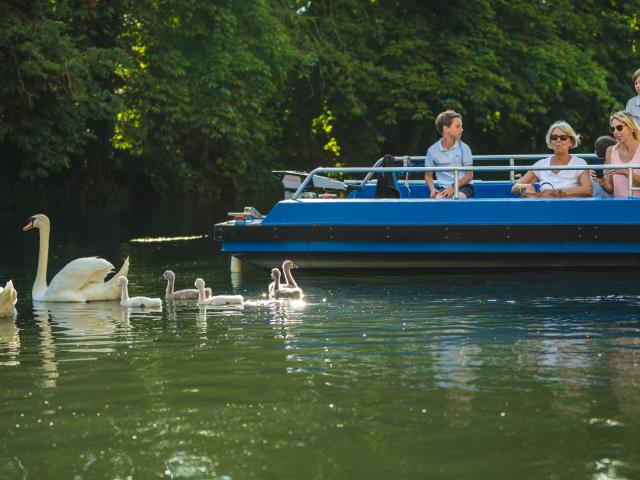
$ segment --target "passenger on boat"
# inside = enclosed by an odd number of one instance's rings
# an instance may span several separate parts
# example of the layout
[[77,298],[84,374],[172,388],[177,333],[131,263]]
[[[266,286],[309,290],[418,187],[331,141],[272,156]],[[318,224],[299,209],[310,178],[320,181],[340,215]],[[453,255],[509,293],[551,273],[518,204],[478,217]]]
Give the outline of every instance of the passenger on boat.
[[[604,176],[604,170],[600,169],[590,171],[592,183],[592,196],[595,198],[611,198],[611,193],[606,191],[604,185],[605,181]],[[594,152],[597,157],[596,164],[601,165],[605,164],[606,156],[606,152],[608,148],[616,144],[618,142],[612,136],[599,136],[594,143]]]
[[640,69],[637,69],[632,76],[632,81],[633,81],[636,92],[638,95],[629,99],[629,101],[627,102],[625,110],[633,114],[637,123],[640,124]]
[[[446,110],[437,116],[435,122],[436,128],[442,137],[427,149],[425,167],[442,167],[471,166],[473,162],[472,153],[468,145],[460,140],[463,132],[462,115],[452,110]],[[439,185],[434,185],[433,172],[425,172],[425,180],[432,198],[452,198],[454,194],[454,171],[439,171],[436,175]],[[471,198],[476,194],[472,184],[473,176],[473,171],[458,171],[459,198]]]
[[[605,163],[613,165],[621,165],[623,168],[607,170],[605,174],[605,181],[603,186],[606,191],[612,192],[614,197],[628,197],[628,169],[623,166],[626,164],[640,164],[640,128],[633,115],[627,111],[614,112],[610,117],[610,124],[613,135],[618,142],[616,145],[607,148]],[[632,174],[632,180],[634,188],[640,186],[640,169],[633,169]],[[633,197],[640,196],[640,191],[633,191]]]
[[[557,121],[551,125],[547,132],[546,137],[547,146],[555,152],[552,156],[537,161],[530,170],[512,186],[512,193],[531,198],[570,197],[589,197],[592,193],[592,186],[588,170],[541,170],[536,168],[555,166],[587,166],[587,162],[581,158],[570,154],[569,149],[579,146],[579,137],[568,123],[564,121]],[[535,191],[534,182],[540,182],[540,191]]]

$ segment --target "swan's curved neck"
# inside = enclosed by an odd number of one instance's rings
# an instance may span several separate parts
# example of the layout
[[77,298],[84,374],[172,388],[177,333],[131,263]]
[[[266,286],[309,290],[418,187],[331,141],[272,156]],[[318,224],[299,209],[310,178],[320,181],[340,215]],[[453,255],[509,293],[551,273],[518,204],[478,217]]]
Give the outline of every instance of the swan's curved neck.
[[288,287],[297,287],[297,283],[295,281],[291,273],[291,268],[292,267],[288,266],[284,268],[283,267],[286,282]]
[[123,301],[129,300],[128,288],[127,284],[123,282],[121,285],[121,300],[125,300]]
[[32,295],[35,299],[45,292],[47,288],[47,274],[48,256],[49,244],[50,226],[46,223],[39,227],[39,251],[37,271],[32,291]]
[[174,279],[171,277],[169,277],[166,289],[166,296],[168,297],[173,295],[174,291]]
[[199,283],[197,287],[198,289],[198,301],[202,301],[205,300],[206,296],[205,295],[204,285],[200,284]]

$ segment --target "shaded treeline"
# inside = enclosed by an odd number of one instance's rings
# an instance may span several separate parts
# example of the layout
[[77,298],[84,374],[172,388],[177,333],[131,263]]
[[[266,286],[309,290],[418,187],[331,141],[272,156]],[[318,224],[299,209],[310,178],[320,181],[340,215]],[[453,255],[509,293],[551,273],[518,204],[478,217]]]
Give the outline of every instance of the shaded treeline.
[[0,1],[0,155],[2,159],[0,186],[4,205],[35,198],[47,201],[96,202],[173,197],[216,198],[261,190],[273,168],[308,169],[321,164],[365,165],[385,153],[421,154],[436,137],[432,117],[447,107],[464,113],[465,139],[476,153],[545,152],[543,136],[552,120],[567,119],[583,136],[588,152],[595,137],[607,131],[608,113],[633,95],[630,74],[640,66],[638,1],[562,0],[538,3],[527,0],[488,0],[432,2],[417,0],[338,0],[328,1],[262,0],[36,0],[30,1]]

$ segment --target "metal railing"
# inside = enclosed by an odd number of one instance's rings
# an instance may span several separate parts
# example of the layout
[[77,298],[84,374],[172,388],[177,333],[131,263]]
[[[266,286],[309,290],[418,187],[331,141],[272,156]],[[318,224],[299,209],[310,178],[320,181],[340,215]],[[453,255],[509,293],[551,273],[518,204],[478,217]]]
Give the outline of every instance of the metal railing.
[[[509,165],[472,166],[418,167],[403,166],[399,167],[381,167],[377,166],[382,162],[382,158],[375,162],[372,167],[320,167],[312,170],[302,182],[290,199],[297,200],[308,185],[314,175],[333,173],[353,174],[358,173],[366,173],[364,179],[360,182],[360,186],[364,186],[372,177],[376,173],[417,173],[447,171],[453,172],[454,180],[454,198],[459,199],[459,172],[509,172],[511,184],[515,183],[515,172],[526,172],[532,170],[532,165],[515,165],[515,160],[537,160],[548,157],[548,154],[529,154],[525,155],[480,155],[472,157],[474,161],[508,161]],[[599,170],[620,169],[620,165],[604,165],[600,164],[583,166],[567,165],[555,165],[547,167],[536,167],[536,170]],[[628,171],[628,196],[632,196],[634,191],[639,191],[640,187],[633,187],[633,169],[640,169],[640,164],[629,164],[624,166]],[[396,161],[411,160],[411,161],[420,160],[424,161],[424,156],[407,156],[403,157],[394,157]],[[594,154],[581,154],[580,158],[587,160],[596,159]]]

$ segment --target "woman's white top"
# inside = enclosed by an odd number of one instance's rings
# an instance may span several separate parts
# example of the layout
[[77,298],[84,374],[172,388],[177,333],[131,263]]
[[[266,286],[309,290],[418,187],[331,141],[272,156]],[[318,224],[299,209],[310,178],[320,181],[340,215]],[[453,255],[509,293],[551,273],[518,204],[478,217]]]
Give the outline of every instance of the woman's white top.
[[[585,170],[560,170],[557,174],[550,170],[536,170],[536,167],[546,167],[550,166],[552,156],[536,161],[532,168],[539,180],[541,185],[540,190],[542,191],[550,189],[566,189],[580,186],[579,176]],[[576,166],[587,166],[587,162],[582,158],[572,155],[567,165]],[[551,185],[545,185],[546,182]]]

